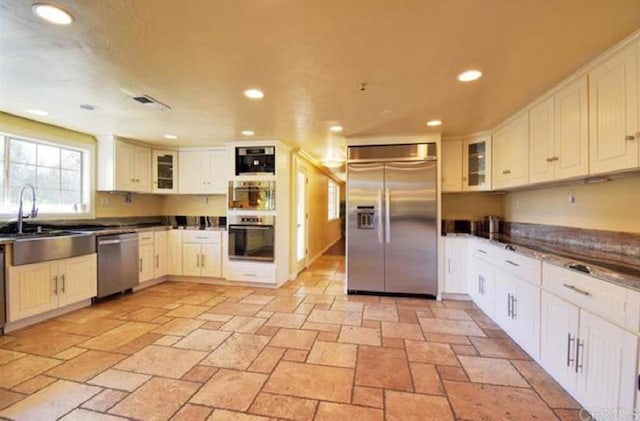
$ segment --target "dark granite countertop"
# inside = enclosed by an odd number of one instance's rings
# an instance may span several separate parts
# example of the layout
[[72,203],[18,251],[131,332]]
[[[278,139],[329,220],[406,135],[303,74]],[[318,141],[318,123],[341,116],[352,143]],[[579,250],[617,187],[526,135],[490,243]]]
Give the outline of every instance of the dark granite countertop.
[[475,234],[468,237],[485,240],[498,247],[504,247],[509,245],[518,253],[541,260],[548,263],[564,267],[577,263],[586,265],[590,270],[589,275],[595,278],[635,290],[640,292],[640,261],[635,257],[606,252],[580,247],[561,245],[548,242],[500,234]]

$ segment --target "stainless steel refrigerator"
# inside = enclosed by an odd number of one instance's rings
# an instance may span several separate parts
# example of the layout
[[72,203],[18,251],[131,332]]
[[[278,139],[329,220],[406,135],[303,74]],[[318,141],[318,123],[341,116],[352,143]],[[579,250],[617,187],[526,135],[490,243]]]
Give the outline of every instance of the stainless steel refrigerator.
[[356,146],[348,148],[347,185],[347,282],[349,292],[375,292],[437,295],[437,172],[435,144],[412,144],[406,145],[372,146]]

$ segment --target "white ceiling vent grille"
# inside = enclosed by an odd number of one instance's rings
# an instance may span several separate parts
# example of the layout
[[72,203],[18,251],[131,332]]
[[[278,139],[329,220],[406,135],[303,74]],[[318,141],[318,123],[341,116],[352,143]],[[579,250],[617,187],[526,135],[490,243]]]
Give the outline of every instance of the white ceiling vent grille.
[[144,95],[140,96],[131,96],[134,100],[150,108],[162,110],[167,109],[171,109],[171,107],[159,101],[148,95]]

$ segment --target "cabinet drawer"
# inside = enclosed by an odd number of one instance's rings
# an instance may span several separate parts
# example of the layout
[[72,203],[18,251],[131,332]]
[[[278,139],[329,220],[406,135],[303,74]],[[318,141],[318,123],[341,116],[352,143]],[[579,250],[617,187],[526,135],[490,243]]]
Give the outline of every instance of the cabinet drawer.
[[473,240],[469,242],[469,252],[470,256],[474,257],[489,263],[493,263],[495,259],[495,254],[499,249],[491,245],[487,242],[477,240]]
[[541,268],[542,264],[540,260],[528,257],[506,249],[498,250],[495,256],[495,265],[504,271],[539,286],[541,282]]
[[229,261],[227,271],[227,280],[232,281],[275,284],[275,265],[272,263],[248,262]]
[[221,242],[221,231],[189,230],[182,231],[182,241],[185,243],[212,243],[217,244]]
[[149,245],[153,245],[154,243],[154,234],[153,230],[148,232],[139,232],[138,234],[138,238],[139,246]]
[[550,264],[544,262],[542,284],[545,289],[586,310],[616,324],[635,331],[640,330],[640,293],[564,268]]

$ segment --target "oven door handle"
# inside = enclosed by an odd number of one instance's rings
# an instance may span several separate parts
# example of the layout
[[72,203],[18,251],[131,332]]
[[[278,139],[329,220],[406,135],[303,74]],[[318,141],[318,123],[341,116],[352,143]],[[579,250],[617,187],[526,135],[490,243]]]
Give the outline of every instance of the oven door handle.
[[254,229],[261,230],[270,230],[274,228],[271,226],[255,226],[235,225],[229,225],[229,230],[233,229],[250,230]]

